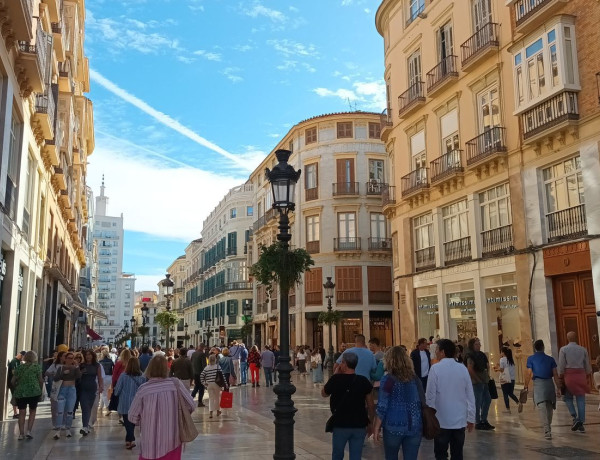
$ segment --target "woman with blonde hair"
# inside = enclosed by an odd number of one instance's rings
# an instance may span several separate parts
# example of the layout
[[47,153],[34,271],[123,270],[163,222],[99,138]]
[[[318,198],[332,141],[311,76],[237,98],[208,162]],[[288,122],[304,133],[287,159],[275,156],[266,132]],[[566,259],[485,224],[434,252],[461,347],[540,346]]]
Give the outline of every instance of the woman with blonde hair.
[[37,354],[31,350],[25,353],[22,364],[15,368],[11,383],[14,389],[14,395],[19,411],[19,418],[18,422],[19,430],[19,440],[24,439],[25,421],[27,405],[29,407],[29,416],[26,436],[29,440],[33,438],[31,433],[35,419],[38,402],[39,402],[44,384],[41,367],[37,362]]
[[178,414],[180,397],[185,409],[192,413],[195,408],[195,403],[188,390],[178,378],[167,378],[168,373],[167,360],[163,355],[156,355],[150,361],[145,372],[145,377],[149,380],[140,386],[131,404],[128,414],[128,421],[140,427],[141,440],[140,445],[141,453],[139,459],[181,460],[182,445],[179,435]]
[[138,359],[133,357],[128,360],[127,366],[124,373],[122,373],[113,392],[119,397],[117,412],[122,417],[126,431],[126,448],[131,449],[136,446],[134,432],[135,425],[128,420],[128,413],[132,402],[138,390],[142,384],[146,382],[146,378],[142,373]]
[[377,415],[374,426],[375,439],[378,440],[380,435],[380,428],[383,427],[383,438],[385,460],[397,459],[401,447],[404,460],[416,460],[422,437],[422,428],[421,395],[423,391],[420,381],[414,371],[412,360],[405,349],[399,346],[394,346],[385,352],[383,360],[387,374],[383,376],[380,382],[379,397],[376,411]]

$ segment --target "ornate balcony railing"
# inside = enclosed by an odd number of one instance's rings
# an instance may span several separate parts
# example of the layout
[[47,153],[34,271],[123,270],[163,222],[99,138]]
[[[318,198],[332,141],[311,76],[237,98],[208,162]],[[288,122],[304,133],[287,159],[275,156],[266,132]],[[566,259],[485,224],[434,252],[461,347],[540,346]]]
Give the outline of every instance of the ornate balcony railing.
[[382,206],[385,206],[389,204],[395,204],[396,199],[395,196],[395,191],[396,187],[385,184],[383,188],[382,189],[382,195],[381,193],[382,201]]
[[467,161],[467,165],[471,165],[483,160],[488,157],[497,153],[506,152],[506,140],[505,128],[498,126],[497,126],[486,129],[483,133],[472,139],[466,143]]
[[340,182],[338,183],[333,183],[333,196],[350,195],[359,195],[359,182]]
[[428,247],[415,251],[415,267],[417,271],[432,268],[434,268],[436,264],[435,259],[435,246]]
[[478,30],[461,45],[461,58],[463,67],[467,66],[488,49],[499,46],[498,24],[491,22],[489,22]]
[[429,188],[429,184],[428,180],[429,174],[428,168],[419,168],[402,177],[402,187],[401,189],[403,197],[414,193],[420,190]]
[[512,224],[481,232],[482,242],[482,254],[484,257],[507,253],[514,249],[513,242],[513,235]]
[[392,242],[391,238],[373,237],[368,237],[368,251],[392,251]]
[[442,84],[446,79],[453,77],[458,77],[457,56],[453,55],[449,55],[443,59],[432,69],[426,74],[427,82],[427,88],[428,92],[432,92]]
[[516,26],[518,27],[522,24],[534,14],[541,9],[556,0],[519,0],[514,4],[515,10]]
[[398,97],[399,111],[399,115],[402,116],[402,114],[406,113],[419,102],[425,102],[424,83],[421,81],[416,81],[403,93]]
[[334,251],[356,251],[361,250],[361,237],[342,237],[340,238],[334,238]]
[[386,127],[390,127],[393,126],[392,118],[391,113],[387,110],[389,109],[384,109],[381,114],[380,117],[380,128],[382,132]]
[[445,259],[446,264],[458,263],[470,260],[472,256],[471,255],[471,245],[470,236],[466,237],[444,243],[444,247]]
[[570,208],[546,214],[548,233],[548,238],[550,242],[564,239],[580,237],[587,234],[587,228],[585,204],[581,204]]
[[565,91],[524,112],[521,116],[523,131],[523,136],[525,140],[535,136],[552,127],[565,121],[574,120],[579,120],[578,101],[577,93],[570,91]]
[[374,181],[367,182],[366,185],[366,190],[367,195],[374,196],[380,196],[382,193],[382,191],[387,184],[373,180]]
[[464,169],[462,163],[462,150],[453,150],[441,156],[430,162],[431,178],[432,183],[438,181],[442,180],[457,173],[462,173]]

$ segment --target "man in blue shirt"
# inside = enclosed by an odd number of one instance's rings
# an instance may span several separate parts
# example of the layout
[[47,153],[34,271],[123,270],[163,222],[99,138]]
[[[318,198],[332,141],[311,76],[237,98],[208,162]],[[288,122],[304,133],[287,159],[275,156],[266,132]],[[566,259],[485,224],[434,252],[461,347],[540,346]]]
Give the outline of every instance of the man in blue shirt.
[[334,374],[342,362],[342,358],[344,354],[350,352],[356,354],[358,358],[358,363],[354,372],[358,375],[366,377],[370,382],[371,378],[371,372],[377,370],[377,364],[373,353],[367,348],[365,335],[357,334],[355,337],[355,342],[356,346],[345,350],[344,352],[337,360],[334,367]]
[[[556,362],[553,357],[545,354],[544,349],[544,344],[542,340],[535,340],[534,345],[535,353],[527,358],[527,371],[525,377],[524,387],[527,392],[530,383],[533,379],[534,393],[533,399],[544,427],[544,435],[546,439],[552,439],[551,430],[551,425],[553,416],[553,412],[556,408],[556,399],[560,394],[560,388]],[[518,412],[522,412],[522,403],[519,404]]]

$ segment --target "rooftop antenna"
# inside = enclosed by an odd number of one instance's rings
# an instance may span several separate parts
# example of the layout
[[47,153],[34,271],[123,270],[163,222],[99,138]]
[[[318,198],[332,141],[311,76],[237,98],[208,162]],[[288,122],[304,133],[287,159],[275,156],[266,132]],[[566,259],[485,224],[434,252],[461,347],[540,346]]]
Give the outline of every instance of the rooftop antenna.
[[350,100],[350,98],[347,98],[347,102],[349,107],[349,111],[357,111],[357,106],[356,102],[352,103]]

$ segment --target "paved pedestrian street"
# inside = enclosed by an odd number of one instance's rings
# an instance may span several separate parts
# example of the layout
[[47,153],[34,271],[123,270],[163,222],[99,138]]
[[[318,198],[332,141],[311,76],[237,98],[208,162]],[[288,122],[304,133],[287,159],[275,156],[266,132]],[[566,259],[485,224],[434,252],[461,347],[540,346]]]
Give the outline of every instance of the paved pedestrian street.
[[[519,416],[514,406],[512,414],[503,413],[502,399],[493,402],[489,419],[496,428],[495,432],[474,432],[466,435],[465,459],[513,459],[600,458],[600,414],[597,409],[598,397],[590,397],[587,406],[587,434],[571,433],[569,415],[564,404],[560,400],[553,425],[553,440],[543,440],[543,430],[530,401]],[[246,386],[233,388],[234,408],[215,418],[209,420],[207,408],[200,408],[192,415],[200,432],[199,437],[185,448],[183,459],[255,460],[272,458],[274,447],[274,428],[271,410],[276,397],[270,388]],[[18,428],[16,420],[0,423],[0,459],[37,460],[43,459],[58,460],[90,459],[97,460],[137,459],[139,452],[124,450],[125,429],[118,424],[116,414],[109,417],[100,416],[94,431],[86,437],[79,436],[80,411],[75,421],[76,435],[70,439],[53,440],[49,416],[49,402],[40,405],[32,440],[17,441]],[[327,459],[331,457],[331,435],[324,431],[325,422],[329,415],[328,403],[320,395],[320,388],[314,388],[309,378],[293,375],[297,390],[294,399],[297,410],[295,429],[295,451],[298,459]],[[367,440],[363,453],[363,459],[383,459],[382,444]],[[433,459],[433,442],[424,440],[421,446],[419,459]]]

